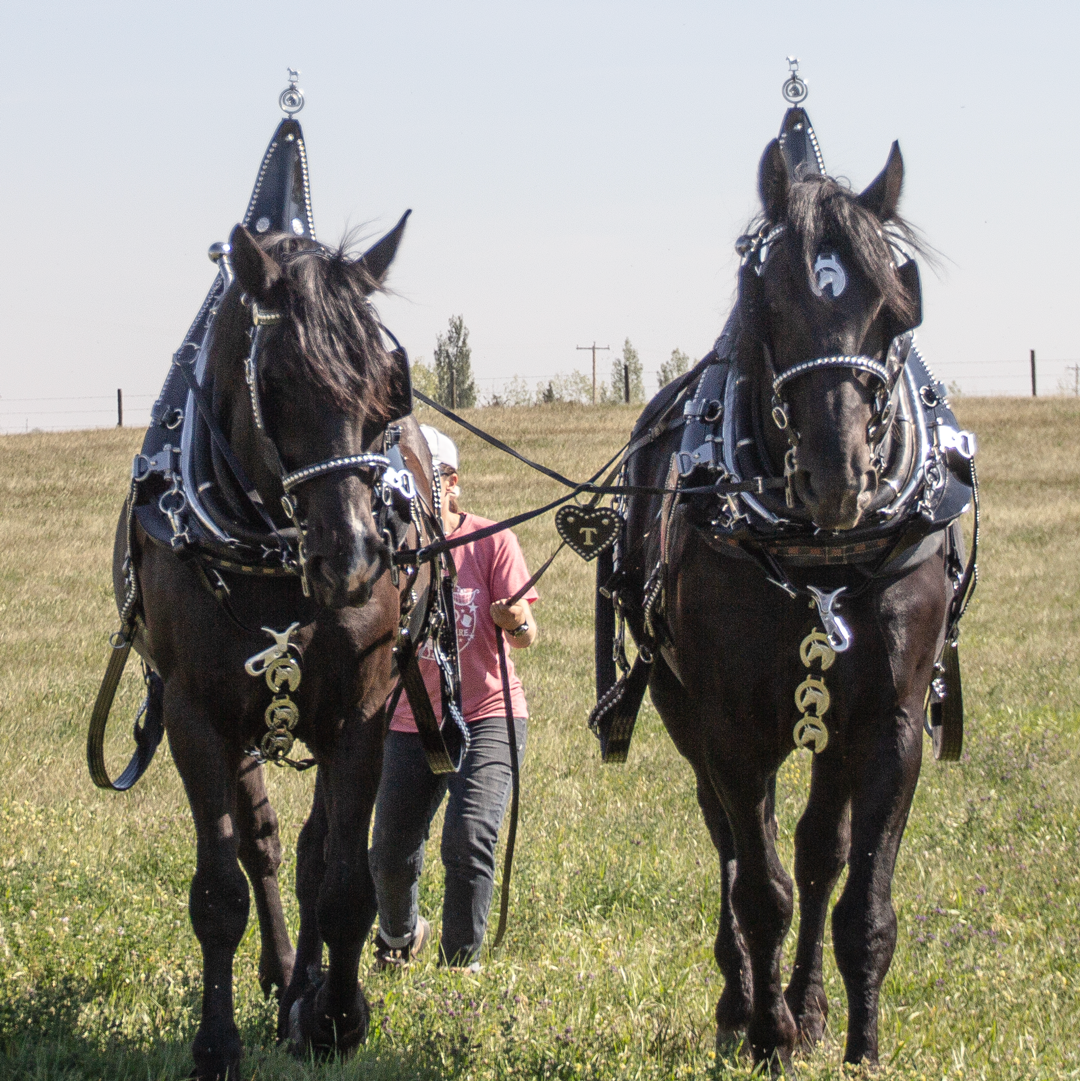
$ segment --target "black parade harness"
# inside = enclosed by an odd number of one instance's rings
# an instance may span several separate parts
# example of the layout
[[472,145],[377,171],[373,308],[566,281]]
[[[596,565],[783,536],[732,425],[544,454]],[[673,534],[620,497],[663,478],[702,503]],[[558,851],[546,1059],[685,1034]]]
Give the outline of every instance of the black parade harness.
[[[788,440],[782,477],[772,476],[755,396],[734,355],[741,314],[736,309],[710,354],[692,371],[656,397],[634,432],[661,434],[682,425],[681,448],[672,455],[660,517],[660,554],[649,572],[641,602],[619,593],[625,577],[619,566],[629,554],[625,535],[600,561],[597,582],[597,705],[589,719],[606,761],[624,761],[656,652],[667,647],[663,613],[671,515],[680,503],[689,509],[692,521],[711,547],[728,557],[757,565],[769,583],[793,597],[806,597],[818,611],[824,645],[834,653],[847,651],[853,638],[839,609],[878,581],[910,569],[944,548],[953,591],[943,646],[937,661],[929,698],[927,727],[938,759],[958,759],[962,744],[962,698],[957,647],[960,621],[976,584],[980,518],[974,435],[960,429],[949,406],[944,385],[933,376],[919,352],[910,326],[893,338],[883,359],[859,355],[835,355],[809,359],[777,374],[766,342],[762,346],[772,394],[770,419]],[[798,510],[791,478],[796,471],[799,440],[784,394],[785,387],[811,372],[831,368],[868,372],[877,384],[868,432],[879,487],[865,526],[837,535],[821,534]],[[851,566],[860,581],[837,589],[796,584],[788,569]],[[780,229],[766,229],[739,249],[744,257],[744,273],[759,274],[769,245]],[[632,666],[627,659],[624,631],[626,605],[640,603],[645,633]],[[973,541],[967,561],[957,518],[973,505],[975,514]],[[918,272],[911,260],[897,268],[902,280],[918,296]],[[723,490],[751,475],[757,486],[728,496]],[[627,486],[615,504],[621,518],[630,492],[641,490]]]
[[[162,736],[160,677],[144,662],[147,696],[135,725],[136,753],[118,779],[110,780],[103,759],[104,732],[111,704],[130,649],[138,641],[141,624],[139,588],[132,557],[136,519],[153,542],[165,545],[189,562],[234,625],[247,635],[269,634],[275,643],[247,660],[247,675],[265,678],[272,697],[266,711],[267,733],[247,752],[258,761],[306,769],[315,761],[289,759],[300,714],[291,696],[302,680],[302,654],[292,635],[318,613],[310,597],[305,540],[307,530],[294,494],[303,484],[338,471],[358,471],[369,479],[377,531],[393,554],[405,546],[411,525],[419,538],[441,539],[440,482],[435,470],[432,506],[425,503],[399,446],[400,426],[394,422],[411,411],[411,395],[381,432],[381,450],[330,458],[287,472],[266,424],[259,389],[259,370],[267,335],[286,320],[286,315],[245,301],[251,317],[245,378],[262,457],[283,488],[281,506],[291,526],[279,528],[217,422],[200,377],[205,369],[206,334],[201,335],[197,352],[188,360],[178,351],[139,455],[134,458],[128,504],[128,546],[124,567],[126,593],[121,608],[121,627],[111,640],[114,650],[93,712],[88,739],[88,760],[92,777],[99,787],[126,790],[144,773]],[[437,773],[456,771],[469,739],[463,716],[453,603],[454,567],[448,554],[432,553],[432,580],[421,603],[412,587],[419,569],[416,561],[402,570],[393,559],[388,572],[402,599],[395,662],[399,678],[394,705],[403,689],[409,700],[431,768]],[[232,608],[228,578],[233,575],[299,578],[305,600],[288,629],[249,628]],[[427,641],[440,672],[443,723],[438,722],[417,664],[417,651]],[[228,483],[240,493],[247,519],[261,523],[261,529],[225,512],[212,495]],[[216,288],[221,296],[232,281],[228,245],[215,245],[211,253],[222,275]],[[392,358],[408,387],[408,358],[399,342],[383,328],[393,343]]]

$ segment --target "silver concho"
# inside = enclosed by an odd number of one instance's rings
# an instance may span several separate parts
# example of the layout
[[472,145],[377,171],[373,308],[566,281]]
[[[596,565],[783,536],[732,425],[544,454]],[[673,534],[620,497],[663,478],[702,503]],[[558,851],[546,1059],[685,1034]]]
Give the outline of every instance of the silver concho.
[[300,236],[304,234],[304,222],[299,218],[293,218],[291,222],[291,227],[292,231],[295,235]]
[[255,223],[255,228],[258,233],[265,233],[269,228],[271,223],[269,217],[265,216],[261,216]]
[[838,298],[845,290],[847,283],[846,273],[836,253],[820,254],[814,262],[814,278],[811,285],[815,295],[819,296],[831,295],[832,299]]

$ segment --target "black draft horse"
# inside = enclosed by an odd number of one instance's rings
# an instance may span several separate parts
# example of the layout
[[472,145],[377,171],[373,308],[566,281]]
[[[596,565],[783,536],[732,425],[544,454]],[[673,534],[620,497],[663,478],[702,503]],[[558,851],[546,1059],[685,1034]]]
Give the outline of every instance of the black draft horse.
[[[807,1046],[821,1037],[828,1012],[822,977],[822,943],[829,898],[846,862],[849,877],[833,913],[834,948],[850,1006],[845,1060],[876,1061],[878,997],[896,945],[897,925],[891,902],[892,875],[921,764],[925,696],[944,633],[950,587],[941,550],[909,570],[868,583],[851,565],[789,570],[796,584],[851,590],[841,609],[853,635],[853,648],[836,654],[829,676],[828,744],[813,760],[809,801],[796,830],[795,876],[800,894],[801,920],[793,975],[783,989],[780,953],[793,913],[793,885],[775,853],[775,775],[794,747],[793,728],[800,720],[792,692],[806,675],[799,642],[817,625],[813,605],[768,583],[760,567],[711,547],[690,502],[679,502],[663,527],[661,497],[639,493],[628,500],[625,546],[627,617],[638,643],[643,642],[646,580],[656,564],[664,564],[659,618],[664,629],[650,677],[650,694],[674,742],[695,771],[699,803],[721,861],[721,914],[714,955],[726,981],[716,1012],[719,1040],[746,1029],[755,1060],[787,1065],[798,1041]],[[918,301],[898,274],[886,229],[905,229],[896,213],[904,167],[895,143],[885,170],[859,195],[825,176],[791,178],[776,140],[762,158],[758,180],[765,222],[757,237],[770,234],[767,257],[741,274],[734,365],[773,476],[789,476],[794,509],[814,543],[842,543],[846,531],[873,521],[880,470],[870,436],[876,411],[874,383],[866,371],[836,365],[801,371],[784,386],[787,416],[773,423],[774,378],[813,358],[885,358],[896,326],[909,326]],[[630,485],[664,486],[679,439],[677,429],[635,456],[627,475]],[[815,269],[822,252],[846,269],[844,289],[822,289]],[[785,418],[795,434],[795,449],[778,426]]]
[[[233,1015],[233,958],[248,921],[250,879],[261,929],[260,983],[281,992],[279,1034],[291,1033],[301,1049],[350,1051],[367,1036],[368,1008],[357,979],[361,951],[377,910],[367,854],[369,824],[381,772],[385,703],[391,683],[391,654],[399,623],[402,589],[424,586],[429,571],[392,583],[390,548],[376,528],[372,472],[359,467],[329,471],[294,488],[295,520],[303,524],[311,599],[303,597],[300,579],[212,572],[229,587],[227,608],[210,592],[198,553],[180,556],[136,527],[132,555],[144,618],[135,645],[163,680],[163,712],[170,749],[186,789],[197,832],[197,864],[190,891],[190,918],[203,952],[203,1009],[193,1048],[198,1079],[237,1079],[242,1046]],[[284,534],[281,478],[268,461],[256,411],[286,470],[382,449],[383,432],[409,388],[384,345],[369,295],[378,289],[397,248],[401,226],[358,260],[305,239],[272,233],[257,240],[239,225],[230,237],[235,281],[222,298],[213,326],[204,387],[220,429]],[[315,805],[299,841],[297,884],[303,927],[295,956],[283,918],[277,875],[281,857],[277,820],[266,793],[262,764],[245,752],[267,736],[268,687],[245,673],[245,661],[269,645],[263,627],[282,629],[301,621],[293,640],[303,657],[303,679],[294,697],[301,716],[294,734],[306,743],[318,764]],[[431,457],[414,418],[400,420],[402,452],[423,496],[431,500]],[[261,310],[283,315],[260,347],[256,396],[244,379],[253,313]],[[214,447],[219,497],[242,521],[244,501]],[[126,507],[117,530],[113,575],[117,598],[125,598]],[[317,978],[324,942],[330,954],[325,979]]]

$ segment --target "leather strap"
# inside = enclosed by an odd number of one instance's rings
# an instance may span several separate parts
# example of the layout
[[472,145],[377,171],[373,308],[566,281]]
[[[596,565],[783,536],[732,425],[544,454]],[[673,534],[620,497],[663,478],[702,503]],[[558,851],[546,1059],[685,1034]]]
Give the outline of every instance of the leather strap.
[[417,645],[413,641],[407,627],[399,633],[398,664],[401,685],[406,695],[430,769],[437,775],[458,772],[464,748],[464,741],[457,727],[452,721],[446,725],[446,736],[437,719],[417,659]]
[[145,772],[153,758],[164,732],[162,716],[160,679],[152,675],[147,679],[147,697],[144,722],[141,727],[137,717],[133,732],[136,743],[136,750],[125,769],[115,781],[110,779],[104,761],[104,737],[110,710],[132,646],[132,637],[130,633],[121,645],[114,647],[95,703],[89,727],[87,743],[87,761],[92,780],[97,787],[118,792],[130,789]]
[[597,734],[601,743],[601,758],[604,763],[625,763],[637,718],[651,672],[652,661],[647,659],[639,652],[628,675],[622,678],[595,707],[589,719],[589,725]]
[[[504,631],[498,625],[495,629],[509,748],[512,785],[510,822],[508,828],[500,895],[499,920],[492,949],[496,949],[501,945],[507,928],[510,885],[519,813],[520,793],[520,766],[504,637]],[[532,586],[529,582],[521,594]]]

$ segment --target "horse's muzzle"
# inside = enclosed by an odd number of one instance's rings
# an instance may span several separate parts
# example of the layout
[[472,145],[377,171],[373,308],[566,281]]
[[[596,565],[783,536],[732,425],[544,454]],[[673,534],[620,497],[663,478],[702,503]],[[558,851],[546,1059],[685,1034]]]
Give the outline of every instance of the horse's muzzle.
[[858,474],[842,477],[823,476],[815,478],[808,471],[798,470],[792,479],[796,494],[809,512],[813,522],[819,528],[831,531],[848,531],[859,525],[865,510],[877,492],[878,476],[874,470],[868,469]]

